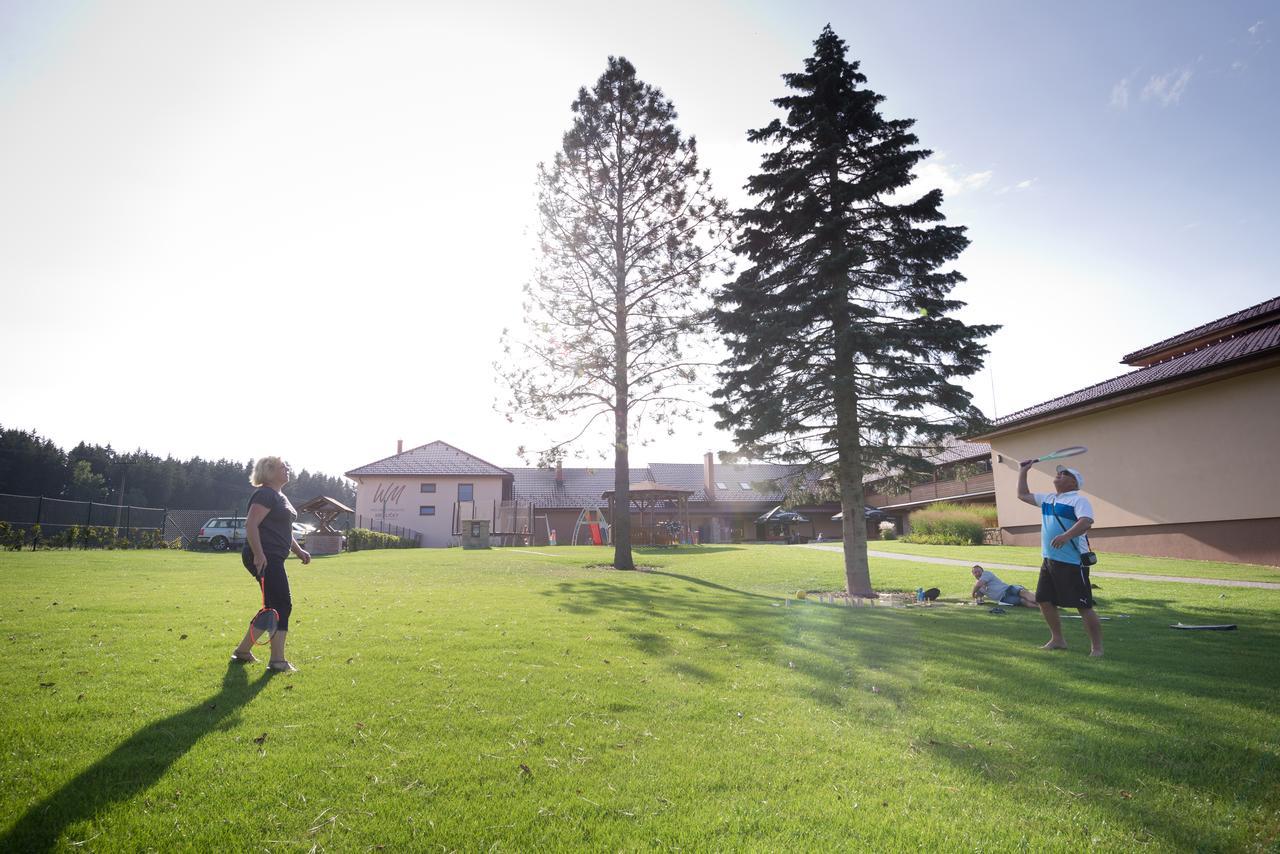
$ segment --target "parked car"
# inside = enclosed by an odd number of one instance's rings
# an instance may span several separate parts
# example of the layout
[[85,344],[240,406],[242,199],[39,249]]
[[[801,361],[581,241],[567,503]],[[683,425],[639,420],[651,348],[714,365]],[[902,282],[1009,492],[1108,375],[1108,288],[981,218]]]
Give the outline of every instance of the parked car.
[[316,530],[315,526],[305,523],[292,522],[293,537],[300,545],[304,545],[308,535]]
[[241,547],[247,542],[246,517],[215,517],[210,519],[202,526],[196,539],[197,545],[205,545],[219,552],[226,551],[233,547]]

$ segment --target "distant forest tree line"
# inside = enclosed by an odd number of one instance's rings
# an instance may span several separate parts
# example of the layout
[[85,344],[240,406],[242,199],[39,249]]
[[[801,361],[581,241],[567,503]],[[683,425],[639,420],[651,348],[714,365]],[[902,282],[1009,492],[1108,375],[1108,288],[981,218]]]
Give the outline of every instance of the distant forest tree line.
[[[0,428],[0,493],[48,497],[162,508],[243,511],[243,506],[252,489],[248,481],[254,461],[161,458],[142,450],[119,452],[110,447],[81,442],[67,452],[36,432]],[[324,494],[351,506],[355,504],[355,489],[345,478],[300,470],[284,490],[296,504]]]

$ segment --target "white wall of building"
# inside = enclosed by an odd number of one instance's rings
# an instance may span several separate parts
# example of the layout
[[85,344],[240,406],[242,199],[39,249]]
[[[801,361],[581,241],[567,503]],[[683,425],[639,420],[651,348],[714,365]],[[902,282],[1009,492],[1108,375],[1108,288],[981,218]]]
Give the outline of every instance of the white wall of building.
[[[465,484],[471,484],[473,499],[461,505],[461,519],[477,518],[490,519],[495,502],[500,503],[502,498],[502,478],[494,476],[374,476],[357,479],[356,517],[358,526],[379,530],[389,526],[399,526],[422,534],[422,546],[427,547],[445,547],[456,543],[452,530],[454,508],[459,499],[459,486]],[[434,508],[434,514],[429,516],[423,508]],[[423,491],[425,487],[433,487],[435,491]]]

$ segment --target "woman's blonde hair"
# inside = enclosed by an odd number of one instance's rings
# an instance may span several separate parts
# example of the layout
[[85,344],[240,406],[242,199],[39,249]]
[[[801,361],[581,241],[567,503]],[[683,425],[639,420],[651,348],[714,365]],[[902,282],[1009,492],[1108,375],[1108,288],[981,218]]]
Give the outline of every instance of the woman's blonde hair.
[[280,470],[280,468],[286,465],[280,456],[267,456],[257,460],[250,478],[250,484],[258,488],[264,485],[269,475]]

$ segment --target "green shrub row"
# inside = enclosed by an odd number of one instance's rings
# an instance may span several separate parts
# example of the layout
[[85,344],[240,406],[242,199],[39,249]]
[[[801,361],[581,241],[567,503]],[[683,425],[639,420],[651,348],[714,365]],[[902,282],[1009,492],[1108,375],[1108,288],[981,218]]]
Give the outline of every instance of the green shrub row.
[[911,515],[913,522],[917,514],[933,511],[945,513],[955,513],[978,518],[986,529],[998,527],[998,516],[996,506],[991,504],[963,504],[951,502],[937,502]]
[[117,528],[106,526],[68,526],[54,533],[45,534],[39,524],[26,527],[0,520],[0,548],[15,551],[30,546],[34,548],[50,548],[160,549],[180,547],[180,537],[172,543],[164,541],[161,531],[154,529],[127,529],[127,536],[120,536]]
[[993,522],[989,527],[994,527],[994,506],[988,512],[985,508],[990,505],[963,505],[940,503],[912,513],[910,517],[910,534],[902,538],[903,542],[936,545],[982,545],[988,518]]
[[346,550],[351,551],[386,548],[412,548],[417,547],[417,543],[410,539],[372,530],[360,528],[352,528],[346,532]]

